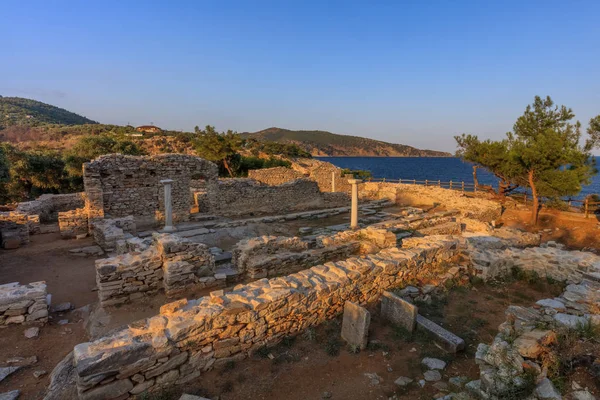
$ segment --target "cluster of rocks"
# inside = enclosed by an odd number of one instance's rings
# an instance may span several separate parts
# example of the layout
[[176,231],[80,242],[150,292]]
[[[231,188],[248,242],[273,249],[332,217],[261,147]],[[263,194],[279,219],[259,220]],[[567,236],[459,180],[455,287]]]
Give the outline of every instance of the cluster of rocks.
[[25,285],[21,285],[17,282],[0,285],[0,326],[4,325],[29,323],[38,322],[44,323],[48,321],[48,296],[45,282],[41,281]]
[[366,227],[368,228],[353,230],[348,230],[336,233],[332,235],[321,235],[316,238],[316,245],[319,247],[327,247],[345,244],[352,242],[356,242],[360,243],[359,254],[370,254],[386,248],[395,247],[397,243],[396,235],[385,229],[380,229],[373,227]]
[[164,220],[164,187],[159,181],[172,178],[172,204],[174,221],[185,221],[189,219],[191,206],[190,181],[203,178],[209,188],[217,180],[218,170],[215,164],[198,157],[181,154],[165,154],[139,157],[113,154],[102,156],[83,165],[84,184],[86,195],[86,205],[90,220],[107,217],[121,217],[132,215],[141,221],[152,222]]
[[214,256],[206,245],[192,242],[187,239],[171,234],[156,234],[153,238],[153,243],[149,246],[146,240],[132,239],[123,242],[130,245],[134,250],[124,254],[109,258],[96,260],[95,265],[99,300],[103,306],[117,305],[147,296],[164,289],[169,297],[191,288],[219,287],[224,286],[226,277],[215,273]]
[[[583,278],[579,284],[570,284],[558,298],[540,300],[532,307],[510,306],[506,311],[507,319],[499,328],[499,332],[491,345],[479,344],[476,356],[476,360],[480,367],[480,379],[467,385],[470,391],[479,397],[495,399],[522,392],[523,396],[530,395],[537,399],[562,399],[561,395],[550,379],[550,364],[561,356],[556,353],[557,332],[561,330],[578,330],[590,326],[594,329],[600,328],[600,282]],[[593,398],[585,390],[576,390],[572,398]]]
[[233,361],[240,360],[266,345],[277,343],[285,336],[297,333],[341,314],[346,300],[361,305],[375,301],[386,288],[401,286],[404,282],[425,277],[458,254],[458,239],[449,237],[431,237],[427,248],[414,247],[408,250],[394,248],[384,250],[376,254],[317,266],[285,277],[258,280],[249,284],[236,286],[233,291],[226,293],[219,292],[196,300],[183,300],[163,306],[159,315],[131,325],[126,329],[91,343],[84,343],[76,346],[73,356],[80,399],[103,398],[120,398],[146,391],[153,391],[195,379],[208,369],[222,367]]

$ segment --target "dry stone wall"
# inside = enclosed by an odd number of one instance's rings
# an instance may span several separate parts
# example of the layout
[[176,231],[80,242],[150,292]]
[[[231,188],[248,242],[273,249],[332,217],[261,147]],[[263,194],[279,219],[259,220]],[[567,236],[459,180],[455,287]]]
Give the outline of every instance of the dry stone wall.
[[58,215],[59,230],[62,238],[68,239],[87,235],[89,230],[88,225],[88,214],[87,210],[83,208],[79,208],[71,211],[59,212]]
[[391,248],[376,254],[317,266],[285,277],[261,280],[235,287],[233,291],[225,294],[215,294],[195,300],[183,300],[163,306],[159,315],[133,324],[128,328],[94,342],[78,344],[74,350],[74,362],[79,398],[84,400],[97,399],[123,399],[145,391],[152,392],[199,378],[204,371],[224,366],[233,361],[241,360],[264,346],[277,343],[285,336],[298,334],[307,328],[319,324],[340,314],[347,300],[362,305],[376,301],[386,289],[403,285],[407,282],[427,275],[456,256],[458,249],[458,240],[451,237],[429,237],[430,242],[426,248],[415,247],[409,250]]
[[21,285],[17,282],[0,285],[0,327],[4,325],[40,322],[44,323],[48,321],[48,313],[47,290],[45,282],[41,281],[25,285]]
[[164,220],[164,187],[159,181],[172,178],[172,201],[174,221],[185,221],[189,219],[191,205],[190,180],[204,179],[209,188],[216,179],[218,172],[215,164],[197,157],[180,154],[165,154],[139,157],[112,154],[103,156],[84,164],[83,173],[87,207],[90,219],[109,217],[122,217],[130,215],[141,221],[148,222]]
[[209,249],[205,244],[191,242],[190,240],[181,238],[175,235],[165,234],[155,236],[158,249],[161,255],[163,272],[164,286],[167,296],[174,296],[192,287],[202,288],[219,286],[223,282],[222,278],[218,281],[215,275],[215,265],[214,258]]
[[248,178],[249,178],[267,185],[275,186],[280,185],[284,183],[293,181],[307,177],[300,172],[294,170],[289,168],[283,167],[276,167],[274,168],[270,168],[254,170],[248,170]]
[[68,211],[83,207],[85,203],[85,193],[79,192],[80,193],[60,194],[45,194],[32,201],[19,203],[16,210],[31,215],[38,215],[40,222],[44,223],[57,221],[58,213],[61,212]]
[[14,211],[10,211],[8,212],[0,212],[0,242],[2,248],[9,249],[16,248],[22,245],[29,243],[30,227],[31,221],[29,216],[25,213]]
[[117,242],[127,239],[127,238],[136,233],[136,223],[132,215],[127,217],[110,219],[103,219],[92,221],[92,232],[95,242],[104,250],[108,252],[116,250]]
[[168,296],[176,295],[188,289],[193,288],[222,287],[225,283],[225,278],[215,274],[214,256],[210,252],[208,246],[169,234],[156,234],[153,238],[152,243],[136,238],[120,241],[119,247],[123,249],[130,249],[130,252],[109,258],[96,260],[95,265],[99,300],[103,306],[110,306],[132,301],[155,293],[160,290],[164,290]]
[[350,175],[343,176],[341,169],[329,163],[324,162],[309,170],[309,178],[317,183],[321,192],[332,192],[332,180],[335,180],[335,192],[351,193],[351,184],[347,181],[354,177]]
[[276,186],[263,185],[251,179],[225,179],[219,181],[215,190],[208,190],[208,198],[211,212],[218,215],[233,216],[284,213],[320,208],[344,206],[348,203],[347,197],[325,197],[319,190],[317,183],[307,179],[301,179],[289,182]]
[[239,274],[244,275],[248,278],[255,279],[278,276],[288,274],[320,264],[331,261],[336,261],[347,258],[354,254],[357,254],[360,247],[359,243],[355,241],[329,245],[327,248],[309,249],[309,244],[296,237],[263,236],[240,241],[232,251],[233,264]]

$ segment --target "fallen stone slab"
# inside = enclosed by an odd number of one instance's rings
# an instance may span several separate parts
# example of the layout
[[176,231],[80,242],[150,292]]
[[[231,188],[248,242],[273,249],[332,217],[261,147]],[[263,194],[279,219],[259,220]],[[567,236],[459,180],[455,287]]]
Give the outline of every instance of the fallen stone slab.
[[434,336],[435,338],[444,349],[449,352],[454,353],[464,349],[465,345],[464,340],[424,317],[420,315],[417,315],[416,322],[419,329],[424,329]]
[[0,400],[15,400],[19,398],[20,392],[19,390],[13,390],[13,391],[2,393],[0,393]]
[[10,375],[18,371],[21,367],[19,366],[13,366],[9,367],[4,367],[0,368],[0,383]]
[[414,330],[416,323],[418,312],[418,308],[413,304],[412,304],[391,292],[385,291],[381,298],[381,314],[383,318],[397,325],[401,326],[410,332]]
[[65,312],[70,310],[73,308],[71,303],[69,302],[63,302],[65,303],[61,303],[55,306],[52,306],[50,311],[53,312]]
[[361,350],[367,347],[368,333],[370,322],[370,313],[365,308],[346,300],[344,307],[343,319],[341,336],[346,342],[352,346],[358,346]]

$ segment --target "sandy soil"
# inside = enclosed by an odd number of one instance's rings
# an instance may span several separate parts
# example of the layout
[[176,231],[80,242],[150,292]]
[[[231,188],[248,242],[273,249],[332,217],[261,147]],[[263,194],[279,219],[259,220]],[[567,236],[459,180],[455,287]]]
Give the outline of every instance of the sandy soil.
[[600,220],[598,215],[590,215],[588,219],[582,214],[567,212],[561,212],[554,210],[543,210],[540,214],[539,222],[538,226],[533,226],[529,223],[530,215],[530,210],[524,210],[508,209],[503,214],[500,222],[508,226],[523,229],[532,232],[540,232],[542,235],[542,241],[554,240],[566,245],[571,249],[575,249],[590,248],[600,250]]

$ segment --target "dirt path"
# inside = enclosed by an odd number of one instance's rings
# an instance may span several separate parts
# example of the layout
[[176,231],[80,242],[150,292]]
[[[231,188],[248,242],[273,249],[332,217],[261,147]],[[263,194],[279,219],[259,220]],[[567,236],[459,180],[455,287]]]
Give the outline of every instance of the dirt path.
[[0,284],[18,281],[22,284],[39,281],[47,281],[48,291],[52,296],[52,304],[57,304],[68,301],[77,307],[85,305],[97,300],[97,294],[91,290],[95,287],[95,279],[94,258],[87,258],[73,255],[69,253],[70,249],[87,246],[94,244],[91,238],[80,240],[61,240],[59,232],[48,234],[30,236],[31,242],[27,245],[14,250],[0,250]]

